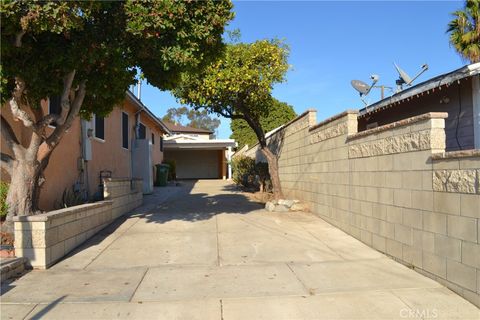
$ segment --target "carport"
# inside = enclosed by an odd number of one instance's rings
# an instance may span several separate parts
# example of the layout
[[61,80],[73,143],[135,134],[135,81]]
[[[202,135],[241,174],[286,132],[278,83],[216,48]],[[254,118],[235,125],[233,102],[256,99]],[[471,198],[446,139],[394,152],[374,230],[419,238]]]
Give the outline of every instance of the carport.
[[217,140],[207,140],[189,136],[182,135],[177,135],[164,140],[164,160],[174,160],[176,164],[176,169],[177,179],[230,179],[231,175],[230,162],[232,153],[231,148],[235,146],[235,141],[231,139]]

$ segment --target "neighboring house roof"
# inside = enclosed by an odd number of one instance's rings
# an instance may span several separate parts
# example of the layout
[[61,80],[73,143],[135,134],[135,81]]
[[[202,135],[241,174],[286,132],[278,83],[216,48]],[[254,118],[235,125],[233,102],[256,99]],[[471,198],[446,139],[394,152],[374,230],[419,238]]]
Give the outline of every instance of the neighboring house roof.
[[127,90],[126,94],[127,96],[134,104],[138,109],[138,111],[143,111],[167,134],[172,134],[168,127],[145,106],[131,91]]
[[193,134],[191,133],[202,134],[213,134],[213,132],[209,130],[191,127],[189,126],[184,126],[172,123],[165,121],[164,123],[172,133],[188,133]]
[[231,139],[219,139],[207,140],[196,137],[194,137],[184,134],[180,134],[167,137],[164,140],[164,148],[169,149],[215,149],[233,147],[237,146],[235,140]]
[[440,89],[444,86],[448,86],[455,82],[465,78],[480,74],[480,63],[474,63],[463,67],[451,72],[437,76],[421,83],[403,90],[389,97],[372,104],[359,111],[359,118],[363,117],[369,114],[392,107],[397,104],[399,104],[405,100],[409,100],[417,98],[436,89]]

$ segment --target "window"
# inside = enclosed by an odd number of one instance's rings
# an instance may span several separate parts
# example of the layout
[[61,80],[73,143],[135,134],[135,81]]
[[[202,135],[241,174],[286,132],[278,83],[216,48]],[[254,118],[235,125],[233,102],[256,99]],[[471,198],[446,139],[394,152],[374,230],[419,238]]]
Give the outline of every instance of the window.
[[146,127],[141,123],[139,123],[138,132],[138,139],[146,139]]
[[155,137],[154,133],[151,133],[151,142],[153,146],[155,143]]
[[160,151],[163,152],[163,137],[160,137]]
[[129,129],[128,120],[128,114],[122,112],[122,147],[126,149],[128,149],[129,141],[129,136],[128,127]]
[[105,140],[105,136],[104,119],[103,117],[97,116],[95,113],[94,118],[94,136],[99,139],[104,140]]
[[[61,96],[54,96],[49,98],[49,114],[61,115]],[[54,127],[57,125],[54,121],[50,125]]]

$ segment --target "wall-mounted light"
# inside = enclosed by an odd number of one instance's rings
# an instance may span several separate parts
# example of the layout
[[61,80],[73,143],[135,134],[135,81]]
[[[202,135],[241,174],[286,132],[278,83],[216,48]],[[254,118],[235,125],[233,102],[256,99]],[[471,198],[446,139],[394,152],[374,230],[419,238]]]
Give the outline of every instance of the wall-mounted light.
[[87,136],[88,138],[92,138],[93,136],[93,130],[94,129],[91,128],[87,129]]

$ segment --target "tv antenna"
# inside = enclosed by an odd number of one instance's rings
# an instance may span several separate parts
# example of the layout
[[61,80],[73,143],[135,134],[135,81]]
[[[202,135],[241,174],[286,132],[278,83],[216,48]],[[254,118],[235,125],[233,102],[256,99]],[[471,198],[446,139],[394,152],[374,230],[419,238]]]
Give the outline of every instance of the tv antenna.
[[412,78],[403,70],[395,63],[394,64],[394,65],[396,69],[399,74],[399,79],[396,80],[397,89],[397,93],[403,90],[403,85],[410,86],[412,85],[413,81],[414,81],[429,68],[428,64],[424,64],[421,66],[422,70],[416,75]]
[[378,81],[379,80],[379,76],[375,74],[374,74],[370,76],[372,83],[370,86],[364,82],[360,80],[352,80],[351,83],[352,87],[359,92],[360,96],[360,98],[365,105],[366,107],[368,104],[363,97],[365,97],[369,94],[372,88],[380,88],[381,90],[381,99],[384,99],[384,88],[391,89],[393,88],[382,85],[377,86],[375,85]]

